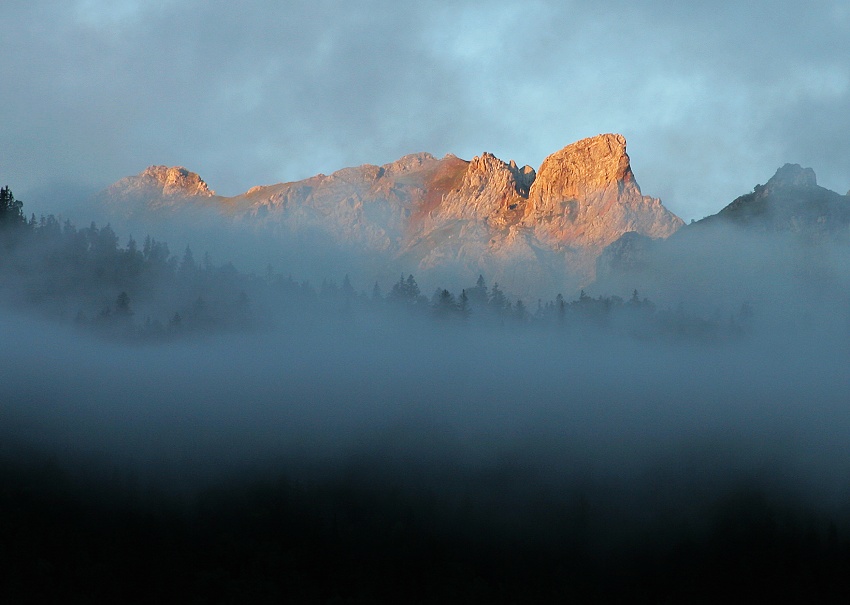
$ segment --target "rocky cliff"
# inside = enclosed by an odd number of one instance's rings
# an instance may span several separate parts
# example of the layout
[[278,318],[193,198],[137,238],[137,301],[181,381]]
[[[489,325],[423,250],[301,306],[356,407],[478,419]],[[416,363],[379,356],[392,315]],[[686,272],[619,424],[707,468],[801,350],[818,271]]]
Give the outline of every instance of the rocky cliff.
[[681,227],[684,222],[663,207],[660,200],[642,195],[632,172],[624,137],[617,134],[606,134],[576,142],[549,156],[543,163],[529,192],[528,208],[523,224],[532,230],[540,241],[552,245],[567,245],[598,250],[615,240],[624,233],[633,231],[655,238],[667,237]]

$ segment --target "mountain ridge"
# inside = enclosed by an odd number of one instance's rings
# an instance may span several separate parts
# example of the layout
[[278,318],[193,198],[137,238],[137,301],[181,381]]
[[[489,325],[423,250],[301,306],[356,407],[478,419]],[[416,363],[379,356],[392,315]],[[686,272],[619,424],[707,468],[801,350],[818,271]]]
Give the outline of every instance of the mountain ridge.
[[152,167],[137,176],[120,180],[101,195],[103,206],[115,214],[145,219],[197,211],[199,207],[216,211],[229,220],[253,228],[270,229],[281,237],[317,228],[345,247],[381,254],[389,265],[419,274],[434,273],[450,283],[472,279],[482,272],[519,294],[533,295],[554,284],[568,293],[593,281],[597,255],[625,232],[633,231],[655,238],[669,236],[685,224],[656,199],[642,194],[632,171],[623,135],[604,134],[574,142],[547,157],[538,170],[502,160],[487,151],[467,161],[450,154],[439,159],[428,153],[411,153],[383,166],[365,164],[286,183],[257,186],[233,197],[217,196],[198,175],[183,168]]

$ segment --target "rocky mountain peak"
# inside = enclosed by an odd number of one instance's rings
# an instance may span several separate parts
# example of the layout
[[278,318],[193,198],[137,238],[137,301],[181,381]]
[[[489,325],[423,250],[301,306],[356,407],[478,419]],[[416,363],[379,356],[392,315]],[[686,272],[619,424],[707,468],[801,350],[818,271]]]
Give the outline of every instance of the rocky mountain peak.
[[709,226],[730,222],[760,232],[792,234],[811,242],[830,238],[845,234],[850,223],[850,209],[846,197],[828,189],[818,186],[815,173],[811,168],[804,168],[797,164],[785,164],[763,185],[756,185],[751,193],[740,196],[717,213],[699,221],[696,225]]
[[138,176],[138,186],[161,189],[163,195],[170,197],[193,197],[197,196],[204,197],[211,197],[215,194],[198,174],[192,172],[181,166],[170,167],[159,165],[149,167]]
[[485,152],[480,156],[473,157],[469,164],[469,171],[482,172],[486,172],[503,169],[507,164],[491,153]]
[[205,203],[216,197],[215,192],[211,190],[199,175],[179,166],[171,167],[161,165],[149,167],[138,175],[126,177],[118,181],[97,196],[100,204],[109,208],[114,220],[120,217],[124,219],[135,216],[143,216],[151,211],[160,211],[175,212],[187,202],[204,200]]
[[767,182],[766,187],[799,187],[801,188],[817,186],[817,181],[815,173],[812,168],[803,168],[798,164],[793,164],[787,163],[778,169],[774,176]]
[[544,161],[529,191],[528,208],[523,224],[533,229],[538,238],[553,245],[569,244],[590,249],[600,249],[627,231],[634,231],[650,237],[668,237],[684,223],[663,207],[658,199],[643,196],[634,178],[626,150],[626,140],[621,134],[603,134],[576,142],[547,157]]

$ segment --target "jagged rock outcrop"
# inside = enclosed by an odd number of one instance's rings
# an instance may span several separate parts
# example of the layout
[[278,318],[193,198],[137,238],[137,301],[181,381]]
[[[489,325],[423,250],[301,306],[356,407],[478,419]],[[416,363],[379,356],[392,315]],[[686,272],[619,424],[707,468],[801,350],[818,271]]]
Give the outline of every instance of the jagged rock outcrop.
[[769,188],[795,187],[802,188],[808,188],[817,186],[816,174],[812,168],[804,168],[797,164],[786,163],[783,167],[779,168],[772,178],[765,184]]
[[535,172],[529,165],[519,169],[515,162],[507,163],[486,152],[480,156],[474,157],[468,164],[459,187],[446,193],[443,197],[434,215],[435,221],[464,219],[485,221],[494,228],[501,229],[518,222],[524,213],[529,188],[535,177]]
[[216,193],[211,190],[199,175],[181,167],[151,166],[140,175],[140,180],[154,187],[161,186],[163,195],[170,196],[192,197],[196,196],[205,197],[213,197]]
[[157,196],[172,198],[213,197],[215,193],[199,175],[182,167],[151,166],[136,176],[127,177],[119,181],[106,191],[112,195],[126,196],[141,195],[149,196],[152,201]]
[[427,153],[411,154],[384,166],[363,165],[300,181],[252,188],[244,194],[230,198],[215,197],[200,177],[181,168],[151,167],[140,175],[119,181],[104,193],[112,208],[144,197],[149,211],[174,208],[178,200],[204,200],[205,207],[215,207],[234,221],[270,229],[282,237],[308,229],[322,230],[334,240],[364,251],[380,253],[406,270],[437,275],[449,286],[453,275],[464,281],[483,273],[509,291],[524,295],[555,294],[547,289],[569,292],[593,280],[596,258],[605,246],[630,230],[652,238],[667,237],[682,225],[682,221],[663,207],[659,200],[642,195],[632,173],[623,136],[606,134],[579,141],[546,158],[539,171],[484,153],[468,162],[450,154],[439,160]]

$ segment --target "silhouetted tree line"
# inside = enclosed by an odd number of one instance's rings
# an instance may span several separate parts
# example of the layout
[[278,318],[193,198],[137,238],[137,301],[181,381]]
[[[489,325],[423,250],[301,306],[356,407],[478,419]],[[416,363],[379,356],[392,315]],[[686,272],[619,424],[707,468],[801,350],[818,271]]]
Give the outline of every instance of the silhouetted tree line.
[[572,330],[605,329],[642,338],[666,337],[723,338],[742,334],[752,321],[752,310],[746,307],[733,316],[704,319],[677,308],[660,310],[636,290],[627,301],[618,296],[588,296],[583,290],[575,300],[568,301],[562,294],[531,309],[520,299],[510,299],[497,282],[489,286],[481,274],[475,284],[456,292],[439,287],[428,300],[412,274],[402,274],[385,295],[377,282],[370,292],[358,291],[347,274],[340,285],[326,278],[319,287],[276,274],[270,265],[264,279],[239,271],[231,264],[215,265],[207,253],[199,263],[188,246],[179,257],[172,254],[167,244],[146,236],[141,246],[131,236],[124,247],[110,225],[99,227],[94,223],[80,230],[69,221],[61,222],[53,215],[25,219],[21,204],[6,186],[0,192],[0,224],[3,253],[0,257],[0,295],[6,303],[37,310],[113,336],[128,338],[165,338],[219,330],[243,329],[275,322],[310,326],[323,323],[341,327],[355,323],[359,316],[383,318],[391,314],[445,324],[467,324]]
[[479,275],[475,285],[453,292],[445,288],[437,288],[429,299],[422,292],[414,276],[402,274],[385,296],[377,282],[373,285],[370,296],[364,291],[357,292],[346,274],[342,288],[332,281],[325,280],[317,291],[307,282],[298,282],[278,276],[274,279],[278,289],[304,306],[292,311],[296,314],[318,310],[321,317],[352,321],[359,315],[384,317],[394,315],[403,320],[417,319],[444,325],[473,325],[582,332],[604,330],[643,339],[660,338],[692,338],[710,340],[733,338],[745,334],[753,324],[753,309],[745,304],[736,312],[726,316],[719,312],[706,319],[680,306],[675,309],[660,309],[635,289],[628,299],[613,295],[592,297],[582,291],[575,300],[569,301],[561,294],[548,301],[538,300],[535,309],[530,309],[522,299],[511,300],[497,282],[489,288],[483,275]]

